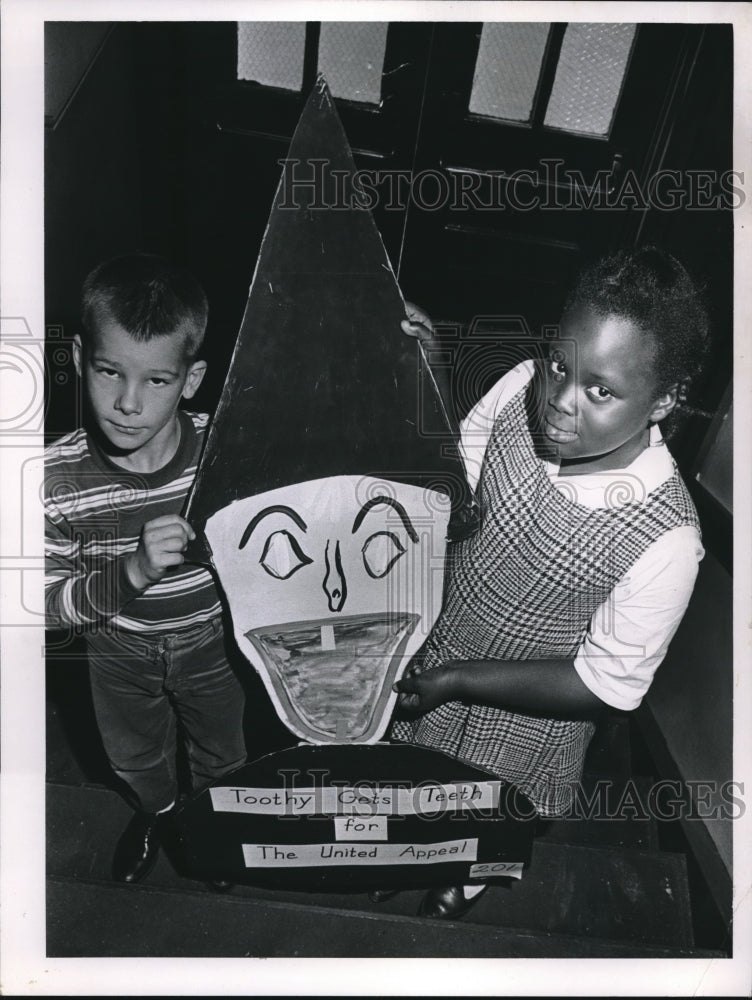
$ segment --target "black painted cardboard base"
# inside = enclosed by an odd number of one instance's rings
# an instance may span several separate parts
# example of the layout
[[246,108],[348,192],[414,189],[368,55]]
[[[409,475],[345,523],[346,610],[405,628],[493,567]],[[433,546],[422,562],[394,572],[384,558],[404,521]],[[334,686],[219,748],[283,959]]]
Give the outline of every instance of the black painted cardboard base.
[[197,877],[285,889],[332,889],[405,888],[519,877],[530,858],[537,814],[531,802],[518,789],[479,768],[461,763],[444,753],[412,745],[382,743],[374,745],[301,745],[270,754],[238,768],[178,807],[176,814],[181,853],[190,872]]

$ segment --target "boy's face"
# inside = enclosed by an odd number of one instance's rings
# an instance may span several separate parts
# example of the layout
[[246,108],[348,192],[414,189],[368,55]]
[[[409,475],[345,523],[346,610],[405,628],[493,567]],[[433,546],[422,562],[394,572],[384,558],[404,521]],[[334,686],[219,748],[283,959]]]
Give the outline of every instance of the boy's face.
[[582,471],[601,471],[625,467],[645,448],[648,424],[664,418],[676,402],[675,391],[658,394],[654,369],[655,346],[652,336],[643,332],[631,320],[613,315],[603,317],[586,306],[578,306],[564,315],[561,327],[562,341],[552,345],[547,363],[543,431],[549,441],[556,446],[563,465],[582,465]]
[[206,368],[205,362],[189,363],[185,357],[185,339],[181,332],[154,338],[148,341],[137,341],[111,317],[103,314],[85,347],[77,336],[74,345],[74,359],[77,371],[83,380],[88,402],[98,429],[109,446],[109,452],[114,459],[125,458],[129,464],[137,458],[141,471],[154,471],[172,456],[168,452],[176,431],[176,411],[182,397],[191,398],[198,389]]

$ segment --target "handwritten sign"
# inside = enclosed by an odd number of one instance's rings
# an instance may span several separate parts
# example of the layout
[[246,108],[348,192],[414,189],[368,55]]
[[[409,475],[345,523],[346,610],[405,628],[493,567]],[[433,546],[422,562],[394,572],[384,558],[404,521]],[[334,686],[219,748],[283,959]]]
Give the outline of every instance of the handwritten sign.
[[497,862],[495,863],[484,863],[471,865],[468,874],[471,879],[479,879],[486,880],[492,877],[497,877],[501,876],[521,879],[523,872],[523,862]]
[[457,760],[441,752],[408,744],[294,746],[247,763],[178,807],[176,817],[186,869],[196,876],[291,890],[366,890],[375,886],[404,888],[519,877],[530,859],[536,814],[531,802],[515,788],[486,771]]
[[387,817],[381,816],[362,818],[350,816],[346,817],[334,817],[334,824],[335,836],[337,840],[388,840],[388,832]]
[[330,843],[285,845],[243,844],[243,854],[247,867],[305,867],[323,865],[397,865],[433,864],[438,862],[475,861],[478,847],[477,838],[424,844],[371,844],[347,845]]
[[356,786],[334,787],[319,786],[288,788],[239,787],[235,786],[210,788],[210,794],[213,808],[218,811],[276,815],[415,815],[434,814],[440,810],[491,809],[498,807],[502,781],[466,781],[448,784],[424,783],[414,787],[372,786],[361,783]]

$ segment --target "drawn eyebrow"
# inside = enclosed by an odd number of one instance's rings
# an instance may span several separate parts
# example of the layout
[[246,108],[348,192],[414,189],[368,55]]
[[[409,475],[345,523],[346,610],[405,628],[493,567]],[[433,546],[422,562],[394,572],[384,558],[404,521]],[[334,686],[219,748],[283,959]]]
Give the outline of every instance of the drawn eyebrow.
[[254,516],[245,529],[242,536],[238,548],[241,549],[246,545],[252,533],[263,518],[274,513],[281,513],[291,518],[298,527],[303,531],[307,531],[307,526],[304,520],[292,508],[282,505],[276,505],[265,508]]
[[390,507],[395,510],[400,517],[404,527],[413,543],[418,543],[418,536],[402,504],[395,499],[382,495],[368,499],[356,516],[352,530],[353,534],[357,531],[366,515],[374,507],[378,505],[385,505]]

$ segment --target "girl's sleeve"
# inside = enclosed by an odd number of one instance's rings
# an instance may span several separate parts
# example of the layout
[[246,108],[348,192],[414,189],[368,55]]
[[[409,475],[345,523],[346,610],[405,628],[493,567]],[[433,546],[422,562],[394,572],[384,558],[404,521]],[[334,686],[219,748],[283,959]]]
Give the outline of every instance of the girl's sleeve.
[[638,707],[648,689],[687,608],[698,572],[698,564],[704,553],[697,530],[690,525],[670,530],[654,542],[619,582],[607,600],[598,608],[591,621],[589,630],[574,660],[575,669],[585,685],[605,703],[615,708],[628,711]]
[[475,489],[479,480],[484,456],[494,424],[500,413],[511,400],[532,379],[534,372],[534,363],[526,360],[509,371],[488,391],[461,422],[460,426],[461,436],[460,448],[465,468],[466,477],[471,489]]

